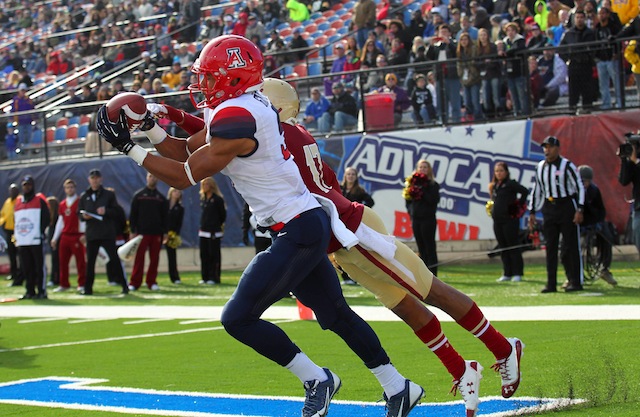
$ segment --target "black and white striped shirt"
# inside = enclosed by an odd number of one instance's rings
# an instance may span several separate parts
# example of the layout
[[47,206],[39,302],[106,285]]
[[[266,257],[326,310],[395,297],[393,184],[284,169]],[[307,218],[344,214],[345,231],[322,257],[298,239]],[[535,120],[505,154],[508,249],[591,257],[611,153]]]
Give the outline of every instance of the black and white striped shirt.
[[532,191],[529,197],[529,209],[532,213],[541,209],[545,201],[549,201],[571,197],[577,202],[578,208],[582,208],[585,200],[585,189],[577,168],[572,162],[565,158],[559,156],[556,161],[549,163],[545,160],[540,161],[537,167],[535,179]]

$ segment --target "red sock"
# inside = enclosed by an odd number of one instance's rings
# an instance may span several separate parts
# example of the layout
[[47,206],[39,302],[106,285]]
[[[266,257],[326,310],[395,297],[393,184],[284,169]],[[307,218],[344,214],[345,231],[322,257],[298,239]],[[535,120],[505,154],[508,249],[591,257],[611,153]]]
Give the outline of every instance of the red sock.
[[464,360],[452,346],[442,331],[440,321],[435,317],[422,328],[415,332],[418,337],[441,361],[455,380],[459,380],[465,372],[465,364]]
[[497,359],[502,359],[508,356],[511,352],[511,346],[504,336],[495,329],[474,302],[473,305],[467,314],[458,321],[459,325],[471,333],[477,338],[481,340]]

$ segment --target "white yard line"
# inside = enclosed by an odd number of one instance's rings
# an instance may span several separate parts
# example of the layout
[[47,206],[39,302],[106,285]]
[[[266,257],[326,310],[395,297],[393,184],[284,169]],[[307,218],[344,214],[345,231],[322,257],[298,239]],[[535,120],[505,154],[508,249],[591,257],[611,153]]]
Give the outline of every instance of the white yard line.
[[[63,318],[93,320],[116,319],[145,319],[208,320],[219,321],[223,306],[210,307],[206,306],[56,306],[24,305],[13,303],[11,304],[0,304],[0,317],[15,318]],[[576,306],[557,305],[549,306],[480,307],[490,321],[560,321],[593,320],[640,320],[640,305],[614,305]],[[354,306],[353,309],[367,321],[399,321],[398,317],[386,308],[374,306]],[[270,320],[292,320],[299,319],[298,307],[273,306],[266,311],[262,318]],[[451,317],[436,308],[431,309],[441,321],[452,321]]]

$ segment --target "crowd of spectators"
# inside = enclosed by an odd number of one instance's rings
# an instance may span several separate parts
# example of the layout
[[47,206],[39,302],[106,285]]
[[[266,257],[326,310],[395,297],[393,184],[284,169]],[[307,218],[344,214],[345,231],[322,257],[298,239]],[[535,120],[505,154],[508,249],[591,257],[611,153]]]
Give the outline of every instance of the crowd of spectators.
[[[324,96],[330,101],[337,82],[356,99],[358,111],[362,110],[364,94],[389,91],[385,81],[390,74],[397,79],[394,89],[408,101],[394,108],[396,125],[402,121],[403,113],[409,113],[417,125],[478,120],[510,114],[528,116],[541,107],[554,105],[562,95],[568,95],[569,107],[591,109],[599,99],[603,110],[621,106],[624,74],[619,74],[619,61],[623,55],[635,61],[635,45],[624,55],[614,40],[640,34],[638,11],[607,0],[539,0],[459,1],[428,0],[409,14],[399,3],[356,0],[346,24],[351,32],[332,45],[324,83]],[[265,54],[265,74],[284,78],[283,66],[304,63],[314,42],[303,27],[311,13],[328,10],[338,1],[248,0],[237,7],[223,8],[217,13],[203,13],[215,2],[206,0],[157,1],[141,0],[45,3],[32,8],[23,0],[0,1],[0,22],[7,47],[0,49],[1,89],[0,102],[6,103],[19,93],[19,86],[43,87],[52,80],[101,59],[106,63],[97,70],[88,72],[79,81],[93,80],[89,90],[68,89],[68,104],[107,99],[124,90],[150,94],[184,90],[192,81],[189,68],[205,41],[222,34],[234,34],[249,37]],[[97,73],[137,58],[141,65],[134,71],[103,85]],[[187,95],[169,100],[170,104],[195,112]],[[277,29],[286,22],[304,22],[284,38]],[[429,94],[414,94],[418,79],[428,80]],[[414,63],[412,68],[387,70],[383,67]],[[592,45],[587,49],[571,46],[602,40],[598,47]],[[373,70],[367,74],[331,74],[363,70]],[[319,121],[321,115],[315,115],[310,127]]]

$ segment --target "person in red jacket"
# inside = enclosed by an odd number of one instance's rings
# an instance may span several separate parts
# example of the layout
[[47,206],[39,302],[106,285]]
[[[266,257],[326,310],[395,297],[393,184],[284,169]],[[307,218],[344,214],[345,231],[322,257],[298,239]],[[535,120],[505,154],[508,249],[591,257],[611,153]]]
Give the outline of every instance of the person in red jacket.
[[53,292],[62,292],[70,289],[69,274],[69,262],[73,254],[78,273],[78,278],[77,287],[78,291],[84,290],[86,271],[85,247],[81,240],[84,233],[85,224],[79,220],[78,211],[78,206],[79,202],[76,190],[76,185],[75,181],[71,179],[66,179],[63,184],[66,197],[60,204],[59,209],[59,215],[51,243],[52,248],[58,248],[59,260],[59,274],[60,284]]
[[53,75],[60,75],[65,74],[70,71],[74,68],[73,62],[66,57],[66,53],[63,51],[58,51],[58,53],[52,53],[51,60],[47,68],[46,73]]

